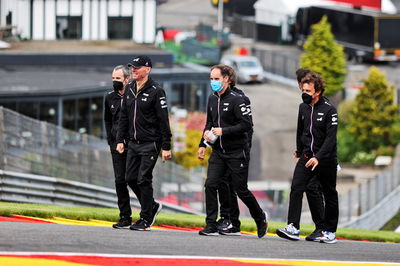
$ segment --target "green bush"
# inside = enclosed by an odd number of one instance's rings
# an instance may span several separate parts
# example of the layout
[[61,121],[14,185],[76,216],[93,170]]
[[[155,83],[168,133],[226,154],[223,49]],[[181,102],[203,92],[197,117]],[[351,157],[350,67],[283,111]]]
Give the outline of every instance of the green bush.
[[368,152],[360,151],[362,152],[357,152],[354,156],[351,161],[351,163],[356,164],[373,164],[375,160],[376,156],[376,153],[372,152]]
[[348,131],[347,127],[339,127],[337,135],[337,140],[338,158],[339,162],[344,162],[351,163],[353,159],[357,153],[362,152],[362,147],[356,140]]

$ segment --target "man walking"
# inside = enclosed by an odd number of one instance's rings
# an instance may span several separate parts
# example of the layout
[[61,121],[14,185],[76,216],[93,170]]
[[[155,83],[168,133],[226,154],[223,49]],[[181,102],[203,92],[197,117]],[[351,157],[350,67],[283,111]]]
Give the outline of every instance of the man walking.
[[[233,189],[248,208],[257,226],[258,237],[263,237],[266,233],[268,226],[266,215],[259,205],[253,194],[248,189],[247,183],[248,179],[249,148],[248,147],[248,132],[252,129],[252,125],[246,105],[242,96],[232,91],[229,85],[229,68],[223,64],[212,67],[210,75],[211,87],[214,93],[208,97],[207,112],[207,121],[205,127],[203,136],[206,141],[213,144],[213,149],[209,160],[209,164],[205,186],[206,204],[206,227],[198,233],[201,235],[218,235],[217,223],[218,209],[217,191],[224,176],[229,170],[231,173]],[[198,153],[200,159],[204,158],[205,148],[200,146]],[[230,219],[227,221],[227,230],[231,227]]]
[[135,58],[128,66],[132,67],[132,78],[133,80],[124,96],[118,128],[117,141],[117,150],[120,154],[124,152],[124,139],[128,139],[126,181],[133,190],[137,197],[141,205],[140,219],[129,228],[132,230],[137,230],[144,231],[149,230],[151,226],[155,221],[156,216],[162,208],[161,204],[154,200],[152,182],[153,177],[152,173],[161,149],[162,159],[163,162],[171,158],[171,134],[169,122],[166,96],[164,90],[154,81],[149,76],[152,66],[150,58],[142,55]]
[[[312,219],[315,225],[315,229],[310,235],[306,236],[305,240],[310,241],[316,241],[321,235],[323,228],[324,203],[322,190],[320,182],[317,176],[313,175],[310,179],[307,185],[305,193],[307,198],[307,200],[311,214]],[[311,69],[305,68],[299,68],[296,72],[297,80],[299,89],[302,90],[301,86],[301,82],[307,75],[312,73]],[[296,152],[294,152],[294,156],[297,164],[297,162],[300,158]]]
[[129,228],[132,224],[130,200],[127,184],[125,178],[126,160],[127,154],[125,150],[122,154],[116,151],[117,142],[116,141],[118,124],[123,96],[125,92],[125,86],[128,84],[130,76],[129,69],[127,66],[120,65],[115,67],[112,73],[113,91],[109,92],[105,98],[104,113],[104,118],[108,144],[110,147],[112,159],[115,178],[115,184],[119,210],[120,212],[120,220],[115,224],[113,224],[113,228]]
[[[338,119],[336,108],[323,96],[324,88],[324,83],[321,77],[312,72],[305,76],[301,82],[302,94],[303,103],[299,105],[297,136],[297,148],[296,155],[299,159],[296,165],[292,182],[291,189],[288,216],[288,225],[283,229],[277,229],[278,236],[291,240],[298,240],[300,232],[300,221],[302,200],[303,194],[306,190],[311,178],[315,175],[321,184],[325,202],[324,210],[323,231],[313,240],[325,243],[336,243],[336,232],[338,221],[338,194],[336,190],[337,167],[336,142]],[[315,206],[321,206],[321,202],[313,202],[316,198],[309,203],[311,209]]]

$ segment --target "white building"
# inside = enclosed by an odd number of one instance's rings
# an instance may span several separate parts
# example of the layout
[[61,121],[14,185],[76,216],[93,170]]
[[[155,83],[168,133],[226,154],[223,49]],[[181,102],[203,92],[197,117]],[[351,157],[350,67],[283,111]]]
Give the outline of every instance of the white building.
[[0,0],[0,26],[11,25],[17,27],[13,29],[23,37],[34,40],[55,40],[66,39],[91,40],[130,39],[138,43],[153,43],[155,39],[156,21],[156,0]]

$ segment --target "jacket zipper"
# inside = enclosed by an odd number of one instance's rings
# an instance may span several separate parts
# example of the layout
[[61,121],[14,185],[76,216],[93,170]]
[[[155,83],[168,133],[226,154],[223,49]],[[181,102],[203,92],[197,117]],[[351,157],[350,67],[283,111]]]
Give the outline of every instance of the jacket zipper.
[[310,146],[313,156],[315,156],[313,149],[314,137],[312,132],[313,122],[313,115],[314,107],[313,105],[311,106],[312,110],[311,108],[310,124],[310,128],[311,140],[311,144]]
[[135,99],[134,102],[135,105],[134,112],[133,124],[134,128],[134,139],[137,140],[137,136],[136,131],[137,133],[136,126],[136,120],[137,104],[137,95],[131,90],[133,89],[130,89]]
[[[221,128],[220,117],[220,96],[218,96],[218,127]],[[222,136],[219,137],[220,142],[220,146],[223,151],[224,152],[225,152],[223,148],[222,141]]]

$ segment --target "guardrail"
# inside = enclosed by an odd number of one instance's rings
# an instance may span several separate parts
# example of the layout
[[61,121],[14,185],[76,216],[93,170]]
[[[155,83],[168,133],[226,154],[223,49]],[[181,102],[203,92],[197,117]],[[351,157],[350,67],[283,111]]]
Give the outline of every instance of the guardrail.
[[[98,186],[60,178],[37,175],[0,170],[0,201],[48,204],[66,206],[108,207],[111,208],[117,208],[117,199],[115,190]],[[176,213],[197,214],[203,215],[203,214],[164,202],[162,202],[164,211]],[[137,207],[141,206],[135,196],[131,196],[131,205]]]

